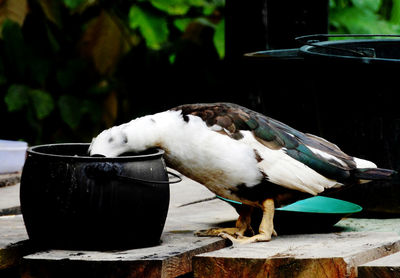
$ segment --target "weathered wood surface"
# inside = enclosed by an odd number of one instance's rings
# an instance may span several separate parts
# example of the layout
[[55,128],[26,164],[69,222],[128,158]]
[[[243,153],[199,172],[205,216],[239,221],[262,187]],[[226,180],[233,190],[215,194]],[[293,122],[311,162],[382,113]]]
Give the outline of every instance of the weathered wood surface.
[[243,245],[237,245],[216,251],[196,256],[193,263],[194,271],[194,277],[271,277],[275,278],[302,277],[357,277],[357,266],[389,254],[400,251],[400,236],[396,233],[354,232],[339,233],[296,235],[287,235],[278,237],[269,242]]
[[4,216],[0,217],[0,270],[1,270],[16,266],[19,262],[21,258],[29,252],[29,248],[27,242],[28,236],[26,232],[24,225],[21,214],[16,216]]
[[394,254],[375,260],[359,266],[358,269],[358,277],[363,278],[400,278],[400,252]]
[[20,207],[19,194],[20,184],[18,183],[13,185],[2,187],[0,187],[0,216],[20,214]]
[[54,250],[36,253],[24,257],[24,266],[23,277],[176,277],[188,273],[192,271],[192,258],[194,255],[226,247],[226,242],[217,238],[204,238],[200,239],[195,237],[190,230],[189,232],[176,233],[168,232],[164,234],[162,245],[147,248],[108,252],[82,251],[74,251]]
[[[319,277],[328,273],[333,277],[356,276],[356,266],[394,252],[399,249],[400,219],[344,219],[337,224],[335,232],[322,234],[300,235],[282,235],[267,243],[258,243],[221,249],[230,243],[220,238],[198,238],[192,234],[197,230],[220,226],[233,226],[238,214],[231,206],[219,200],[195,203],[200,200],[215,197],[206,188],[188,179],[181,183],[171,185],[171,201],[161,245],[149,248],[127,250],[108,252],[52,250],[34,253],[23,258],[22,276],[27,278],[50,277],[174,277],[189,273],[195,268],[195,277],[249,277],[268,274],[272,277]],[[23,254],[27,253],[27,237],[21,215],[0,217],[0,269],[16,265]],[[389,233],[394,231],[398,234]]]
[[12,185],[16,184],[20,182],[21,172],[18,172],[14,173],[0,174],[0,187],[3,187]]
[[335,228],[340,231],[345,232],[394,232],[400,235],[400,218],[378,219],[356,218],[347,218],[343,219],[335,225]]

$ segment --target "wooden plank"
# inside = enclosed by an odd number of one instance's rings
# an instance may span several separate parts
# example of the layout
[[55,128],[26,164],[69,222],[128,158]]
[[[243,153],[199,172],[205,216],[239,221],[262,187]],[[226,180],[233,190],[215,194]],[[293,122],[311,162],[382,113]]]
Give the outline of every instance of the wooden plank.
[[263,242],[244,245],[237,245],[220,250],[196,256],[193,263],[194,271],[194,277],[309,277],[357,277],[357,266],[380,257],[400,251],[400,238],[398,234],[394,233],[352,232],[340,233],[297,235],[287,235],[278,237],[269,242]]
[[341,231],[350,232],[392,232],[396,231],[400,235],[400,218],[378,219],[356,218],[346,218],[343,219],[335,225],[335,228]]
[[0,174],[0,187],[3,187],[12,185],[16,184],[20,182],[21,172],[18,172],[14,173]]
[[20,205],[19,194],[20,185],[18,182],[17,184],[9,186],[4,187],[0,187],[0,216],[20,214],[21,213],[20,209]]
[[358,277],[363,278],[374,278],[372,277],[381,278],[400,278],[400,252],[369,262],[358,267]]
[[16,216],[4,216],[0,217],[0,270],[9,268],[14,267],[19,264],[20,259],[30,251],[29,245],[27,241],[28,237],[25,228],[21,214]]
[[[167,220],[162,237],[161,245],[148,248],[106,252],[53,250],[33,254],[24,257],[22,274],[26,277],[74,277],[78,276],[91,277],[174,277],[191,273],[194,267],[196,277],[235,277],[233,273],[261,275],[267,274],[273,277],[314,277],[328,273],[336,273],[336,277],[343,275],[355,276],[356,266],[399,250],[399,235],[382,233],[382,231],[398,230],[400,223],[399,219],[378,221],[347,219],[340,221],[336,230],[347,232],[309,235],[289,235],[276,237],[270,242],[223,248],[230,243],[220,238],[199,238],[193,235],[195,230],[224,226],[233,226],[237,216],[236,211],[228,204],[219,200],[196,202],[215,196],[204,187],[186,178],[182,183],[171,185],[171,200]],[[358,234],[353,231],[364,231]],[[227,254],[221,257],[220,252]]]
[[227,242],[218,238],[204,238],[200,239],[194,236],[192,232],[184,233],[165,233],[163,237],[163,241],[161,245],[147,248],[108,252],[84,251],[76,251],[54,250],[36,253],[24,257],[24,264],[23,277],[135,277],[176,277],[192,271],[192,257],[197,254],[218,249],[225,247]]

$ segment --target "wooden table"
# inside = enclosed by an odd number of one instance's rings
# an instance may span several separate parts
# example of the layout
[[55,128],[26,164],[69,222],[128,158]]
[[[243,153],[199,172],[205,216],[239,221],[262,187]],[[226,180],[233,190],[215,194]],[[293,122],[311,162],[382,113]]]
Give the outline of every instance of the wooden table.
[[[0,270],[18,266],[21,273],[25,278],[56,277],[194,277],[293,277],[341,277],[356,277],[358,273],[364,277],[373,277],[371,271],[382,273],[398,273],[398,266],[389,261],[373,261],[392,254],[398,259],[400,247],[400,219],[344,219],[336,225],[336,232],[317,234],[281,235],[269,242],[244,245],[231,245],[229,241],[219,238],[193,236],[194,231],[219,226],[233,226],[238,214],[231,206],[224,202],[216,199],[200,202],[199,200],[212,198],[215,196],[202,186],[188,179],[180,183],[171,185],[171,200],[168,216],[162,237],[161,245],[149,248],[103,252],[79,250],[59,250],[33,251],[28,248],[27,237],[21,216],[0,216]],[[18,264],[22,256],[22,264]]]

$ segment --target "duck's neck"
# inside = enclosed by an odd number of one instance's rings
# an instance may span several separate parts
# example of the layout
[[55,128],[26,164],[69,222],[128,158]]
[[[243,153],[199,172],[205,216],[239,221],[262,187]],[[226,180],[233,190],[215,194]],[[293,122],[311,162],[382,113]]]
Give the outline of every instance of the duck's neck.
[[128,135],[128,140],[131,144],[132,149],[136,151],[142,151],[146,149],[157,147],[163,149],[167,152],[169,151],[169,145],[180,139],[176,132],[180,132],[184,123],[183,119],[179,112],[175,111],[165,111],[157,114],[144,116],[136,119],[127,124],[121,125],[120,127],[125,130]]
[[165,153],[164,157],[168,165],[185,175],[205,185],[212,191],[217,192],[222,184],[228,187],[236,185],[240,183],[247,184],[254,184],[258,183],[262,176],[257,166],[257,161],[255,157],[253,149],[238,141],[211,130],[201,118],[189,115],[188,121],[184,120],[180,113],[170,111],[170,113],[162,113],[153,115],[154,127],[157,129],[158,135],[153,137],[158,139],[156,147],[164,149]]

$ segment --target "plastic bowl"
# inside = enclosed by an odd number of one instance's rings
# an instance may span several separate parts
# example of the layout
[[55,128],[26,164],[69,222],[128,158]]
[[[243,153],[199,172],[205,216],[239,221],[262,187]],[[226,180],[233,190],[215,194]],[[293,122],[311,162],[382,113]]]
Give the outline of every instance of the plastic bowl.
[[296,212],[309,213],[332,214],[342,214],[347,215],[362,211],[362,207],[356,204],[350,202],[328,197],[320,196],[313,197],[302,200],[296,202],[281,208],[275,209],[279,211]]
[[[350,202],[323,196],[317,196],[304,199],[283,207],[275,209],[274,224],[279,235],[280,234],[287,234],[307,232],[323,232],[332,230],[332,226],[341,220],[341,219],[350,215],[361,211],[362,207],[356,204]],[[257,225],[259,225],[262,215],[261,211],[256,210],[252,217],[252,226],[257,230]],[[240,207],[241,203],[223,198],[219,197],[221,199],[228,202],[236,208]]]
[[27,147],[27,143],[20,141],[0,140],[0,174],[18,172],[22,170],[25,160]]

